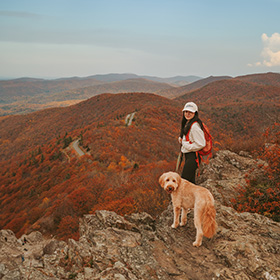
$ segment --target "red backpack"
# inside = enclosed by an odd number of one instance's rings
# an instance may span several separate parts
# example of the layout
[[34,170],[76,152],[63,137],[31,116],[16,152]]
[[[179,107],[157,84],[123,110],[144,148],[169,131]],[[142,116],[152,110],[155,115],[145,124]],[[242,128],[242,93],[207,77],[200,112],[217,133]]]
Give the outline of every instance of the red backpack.
[[[203,128],[204,135],[206,142],[206,146],[200,150],[199,149],[198,153],[201,157],[202,161],[207,162],[209,161],[209,159],[212,155],[212,145],[213,147],[212,137],[209,130],[207,126],[203,123],[204,130]],[[189,140],[189,133],[191,129],[190,129],[187,135],[186,134],[186,139]],[[206,158],[204,157],[207,156]]]

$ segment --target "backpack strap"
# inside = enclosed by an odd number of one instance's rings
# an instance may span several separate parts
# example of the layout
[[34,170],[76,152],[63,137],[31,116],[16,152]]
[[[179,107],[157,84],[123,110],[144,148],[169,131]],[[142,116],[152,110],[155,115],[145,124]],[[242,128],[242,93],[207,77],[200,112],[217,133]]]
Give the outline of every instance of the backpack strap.
[[194,123],[197,123],[195,122],[197,121],[193,122],[188,132],[185,137],[186,137],[186,141],[189,141],[191,145],[192,143],[189,139],[189,134]]

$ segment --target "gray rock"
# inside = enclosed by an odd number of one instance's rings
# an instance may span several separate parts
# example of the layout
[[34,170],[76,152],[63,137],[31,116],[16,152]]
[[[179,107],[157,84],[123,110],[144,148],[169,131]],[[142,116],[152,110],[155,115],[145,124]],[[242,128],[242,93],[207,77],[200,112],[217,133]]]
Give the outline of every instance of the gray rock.
[[61,241],[53,239],[53,240],[48,241],[46,245],[44,246],[43,250],[43,254],[46,254],[51,255],[55,253],[55,251],[66,247],[67,244],[63,241]]

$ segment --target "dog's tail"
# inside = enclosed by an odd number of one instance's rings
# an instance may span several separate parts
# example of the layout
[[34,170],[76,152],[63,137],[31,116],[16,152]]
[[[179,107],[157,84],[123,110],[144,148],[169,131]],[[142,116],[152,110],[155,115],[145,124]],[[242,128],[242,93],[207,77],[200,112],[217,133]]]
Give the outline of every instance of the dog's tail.
[[217,229],[217,225],[215,217],[216,217],[216,212],[215,208],[213,204],[207,203],[203,217],[202,223],[203,225],[203,235],[209,238],[210,238],[215,234]]

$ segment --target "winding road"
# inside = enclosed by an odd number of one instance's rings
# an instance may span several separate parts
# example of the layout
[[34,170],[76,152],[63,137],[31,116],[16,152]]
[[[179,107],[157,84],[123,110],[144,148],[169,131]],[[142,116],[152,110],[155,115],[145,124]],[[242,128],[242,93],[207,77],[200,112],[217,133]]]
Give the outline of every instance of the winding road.
[[86,155],[85,154],[79,147],[79,143],[80,139],[78,139],[74,141],[72,145],[74,149],[78,154],[80,156]]
[[134,112],[132,113],[127,115],[125,120],[125,124],[128,126],[130,126],[132,123],[134,116],[136,112]]

